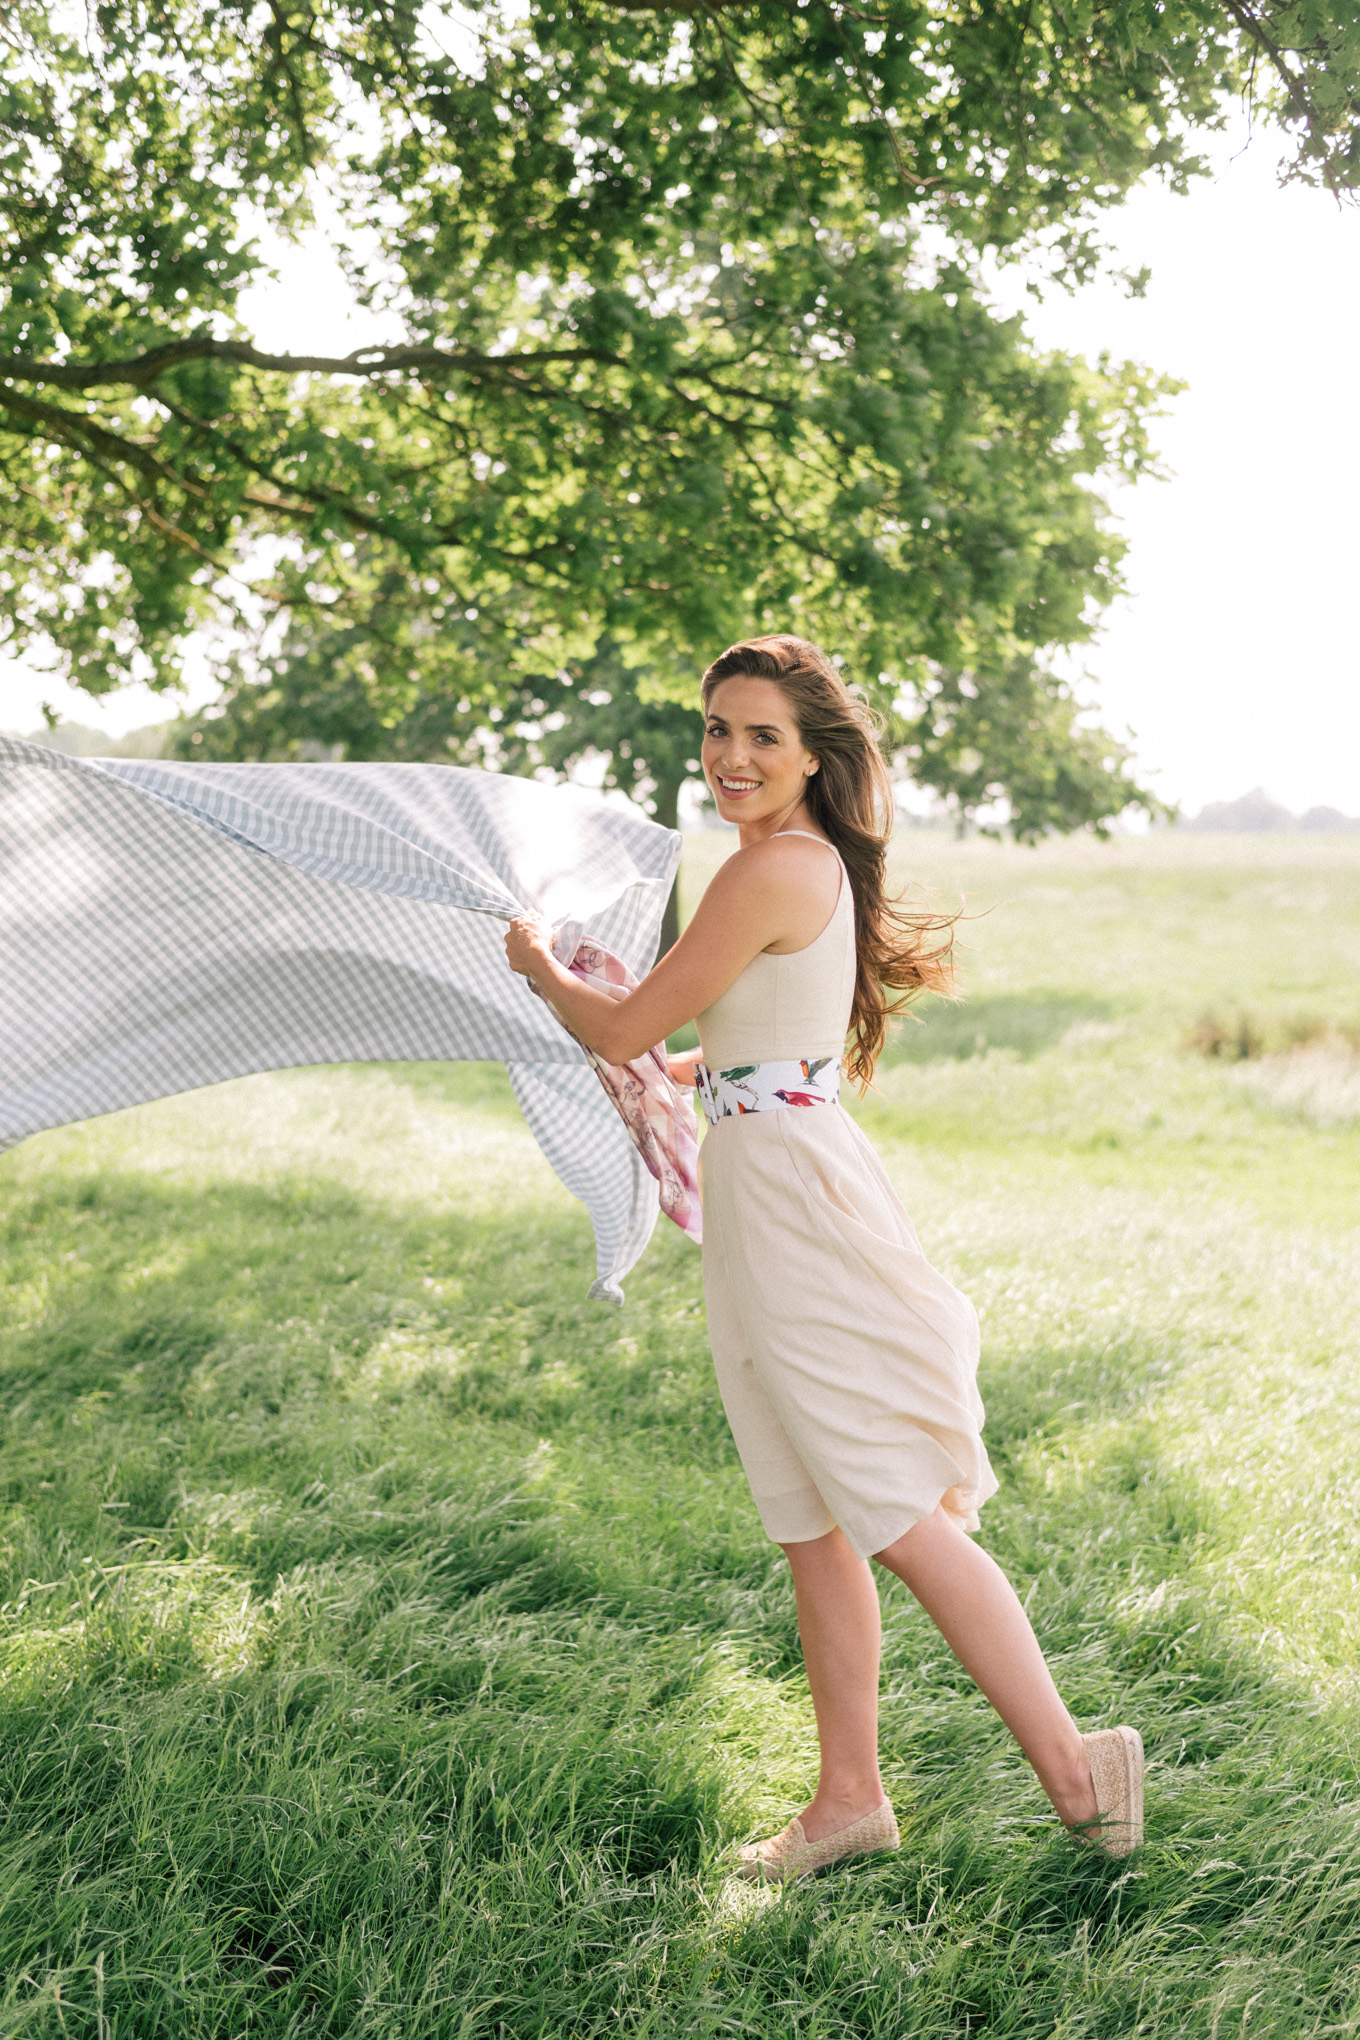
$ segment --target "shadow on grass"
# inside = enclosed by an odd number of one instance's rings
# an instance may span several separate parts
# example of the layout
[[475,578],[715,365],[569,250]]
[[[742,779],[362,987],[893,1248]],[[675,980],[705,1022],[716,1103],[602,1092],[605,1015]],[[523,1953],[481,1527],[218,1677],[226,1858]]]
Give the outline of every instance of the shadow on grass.
[[999,1049],[1015,1051],[1022,1059],[1030,1059],[1056,1044],[1075,1025],[1109,1020],[1114,1010],[1108,1001],[1082,993],[1031,993],[975,999],[956,1004],[940,999],[924,999],[914,1010],[919,1016],[919,1023],[906,1016],[894,1024],[882,1058],[882,1067],[947,1059],[966,1060]]
[[1037,1350],[986,1382],[1004,1491],[988,1508],[986,1542],[1028,1590],[1035,1623],[1080,1719],[1133,1718],[1155,1752],[1151,1851],[1136,1872],[1078,1857],[1054,1830],[1026,1766],[921,1614],[898,1588],[886,1592],[884,1741],[906,1846],[749,1910],[725,1909],[713,1851],[773,1799],[795,1805],[813,1754],[787,1582],[754,1519],[713,1392],[691,1250],[662,1236],[618,1315],[580,1300],[591,1269],[588,1227],[566,1211],[430,1219],[316,1185],[216,1185],[194,1195],[114,1172],[10,1198],[9,1250],[32,1320],[6,1340],[0,1377],[7,1586],[0,1636],[0,2032],[167,2034],[674,2035],[1080,2035],[1351,2032],[1359,1861],[1350,1762],[1298,1693],[1228,1635],[1195,1589],[1194,1552],[1214,1534],[1212,1504],[1161,1463],[1148,1408],[1181,1356],[1150,1343]]
[[[627,1310],[586,1301],[594,1254],[585,1215],[505,1201],[494,1216],[427,1216],[307,1182],[258,1187],[229,1180],[190,1194],[145,1177],[105,1172],[10,1196],[5,1222],[13,1288],[42,1294],[42,1306],[0,1343],[0,1489],[24,1525],[7,1568],[11,1582],[61,1569],[51,1540],[75,1541],[101,1563],[139,1539],[190,1539],[203,1496],[215,1497],[211,1536],[268,1587],[277,1568],[350,1550],[378,1554],[421,1534],[422,1513],[459,1481],[474,1495],[532,1461],[532,1477],[513,1519],[492,1521],[471,1569],[444,1561],[444,1591],[468,1594],[515,1573],[520,1605],[553,1605],[594,1589],[546,1536],[524,1543],[525,1522],[642,1503],[664,1458],[666,1509],[684,1526],[690,1554],[617,1565],[618,1599],[672,1592],[701,1548],[715,1570],[750,1574],[748,1503],[713,1382],[697,1288],[697,1255],[679,1236],[660,1238],[632,1279]],[[383,1488],[348,1505],[350,1487],[395,1453],[411,1495],[404,1504]],[[234,1494],[272,1498],[243,1505],[251,1526],[236,1536]]]

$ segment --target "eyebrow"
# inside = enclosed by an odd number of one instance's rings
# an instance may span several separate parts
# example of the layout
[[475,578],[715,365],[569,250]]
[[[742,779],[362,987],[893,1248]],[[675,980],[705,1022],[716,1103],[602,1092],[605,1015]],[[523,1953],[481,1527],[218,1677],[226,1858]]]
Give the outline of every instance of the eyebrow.
[[[769,733],[779,735],[787,733],[779,725],[749,724],[742,727],[747,734],[761,733]],[[711,711],[706,719],[710,721],[730,721]]]

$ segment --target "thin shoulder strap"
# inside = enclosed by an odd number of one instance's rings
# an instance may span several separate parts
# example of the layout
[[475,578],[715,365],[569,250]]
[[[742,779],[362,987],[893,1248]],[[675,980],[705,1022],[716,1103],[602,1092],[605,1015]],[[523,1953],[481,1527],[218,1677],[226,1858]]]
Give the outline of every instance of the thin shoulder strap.
[[836,856],[840,870],[840,879],[836,905],[837,911],[847,893],[848,869],[841,854],[829,840],[816,835],[812,832],[793,829],[784,829],[774,832],[774,837],[789,836],[801,836],[819,843],[830,850]]
[[818,842],[832,851],[840,859],[840,854],[833,844],[826,839],[811,832],[792,829],[784,829],[774,832],[777,837],[790,836],[798,836]]

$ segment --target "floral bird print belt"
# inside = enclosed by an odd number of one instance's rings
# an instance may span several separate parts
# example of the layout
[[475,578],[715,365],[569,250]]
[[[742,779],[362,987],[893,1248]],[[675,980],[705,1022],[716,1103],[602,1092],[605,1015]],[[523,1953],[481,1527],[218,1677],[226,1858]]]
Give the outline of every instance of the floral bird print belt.
[[696,1066],[696,1084],[706,1119],[715,1126],[721,1119],[755,1113],[835,1103],[839,1100],[841,1067],[838,1057],[768,1061],[713,1070],[702,1064]]

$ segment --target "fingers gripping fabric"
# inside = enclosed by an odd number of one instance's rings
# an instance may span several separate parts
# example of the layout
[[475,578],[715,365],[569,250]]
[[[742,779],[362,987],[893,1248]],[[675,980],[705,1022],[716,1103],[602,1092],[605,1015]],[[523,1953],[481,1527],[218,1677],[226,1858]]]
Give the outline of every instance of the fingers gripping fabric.
[[650,965],[681,842],[677,835],[581,790],[448,767],[413,765],[204,765],[84,760],[0,738],[0,1148],[47,1128],[254,1071],[335,1061],[502,1059],[532,1130],[563,1183],[589,1207],[597,1238],[597,1293],[614,1295],[648,1239],[657,1209],[620,1123],[577,1046],[504,961],[501,921],[532,906],[555,918],[569,912],[640,974]]

